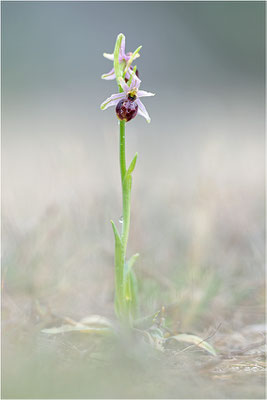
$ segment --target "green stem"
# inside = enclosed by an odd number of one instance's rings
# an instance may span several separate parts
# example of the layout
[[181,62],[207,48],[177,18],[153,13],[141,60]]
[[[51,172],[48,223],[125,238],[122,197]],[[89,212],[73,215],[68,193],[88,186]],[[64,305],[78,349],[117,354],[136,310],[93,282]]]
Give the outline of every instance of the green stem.
[[127,174],[126,164],[125,147],[125,121],[120,121],[120,165],[121,173],[122,195],[123,212],[122,233],[121,238],[125,255],[126,256],[127,243],[129,234],[130,222],[130,209],[131,187],[131,176]]
[[125,146],[125,121],[120,121],[120,161],[121,179],[122,184],[123,186],[123,182],[126,172],[126,165]]
[[[125,146],[125,121],[120,121],[120,170],[121,174],[122,196],[123,213],[122,232],[120,236],[113,222],[112,222],[115,238],[115,263],[116,285],[116,299],[115,306],[118,317],[122,320],[128,323],[131,323],[132,313],[131,306],[129,302],[129,293],[134,292],[131,288],[133,277],[130,278],[129,271],[127,270],[126,257],[127,244],[130,224],[130,208],[131,186],[132,179],[131,174],[129,174],[126,167]],[[137,255],[135,255],[132,264],[135,260]],[[132,277],[133,272],[130,272]],[[134,305],[135,303],[135,297],[134,299]],[[130,297],[132,299],[131,294]]]

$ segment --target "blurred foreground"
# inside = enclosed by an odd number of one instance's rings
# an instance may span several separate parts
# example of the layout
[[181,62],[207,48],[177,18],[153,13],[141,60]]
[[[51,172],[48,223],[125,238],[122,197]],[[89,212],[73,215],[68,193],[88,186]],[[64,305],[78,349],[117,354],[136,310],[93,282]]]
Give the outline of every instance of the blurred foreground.
[[[99,139],[109,143],[109,157],[106,149],[107,163],[99,168],[101,158],[87,158],[89,144],[79,139],[54,148],[53,155],[43,148],[38,154],[37,143],[29,161],[36,157],[40,161],[45,152],[45,169],[40,183],[36,171],[25,174],[23,185],[33,179],[35,188],[28,187],[28,198],[19,197],[10,202],[4,200],[13,193],[6,188],[3,205],[3,354],[3,398],[247,398],[264,398],[264,354],[262,346],[256,347],[264,338],[264,197],[257,146],[252,140],[239,145],[239,152],[234,155],[224,142],[211,143],[197,150],[191,149],[190,165],[194,165],[197,175],[187,168],[187,160],[176,159],[173,148],[178,149],[178,144],[160,152],[164,163],[158,166],[152,155],[141,157],[134,178],[132,225],[129,243],[129,254],[139,251],[141,255],[136,267],[140,291],[141,316],[149,315],[165,305],[168,311],[167,320],[170,328],[178,332],[193,332],[207,339],[213,331],[210,341],[224,356],[216,360],[195,348],[181,353],[176,351],[162,354],[149,348],[145,344],[121,338],[122,343],[100,343],[99,339],[81,333],[50,337],[40,332],[45,327],[60,326],[64,317],[77,320],[91,314],[99,314],[114,319],[113,300],[113,238],[109,220],[115,216],[120,217],[120,194],[117,158],[117,138],[106,134]],[[9,154],[10,161],[9,177],[18,170],[17,159]],[[54,183],[50,179],[51,157],[54,157],[53,172]],[[250,174],[243,167],[250,156],[251,160]],[[30,215],[25,226],[20,222],[19,216]],[[51,194],[59,200],[46,206]],[[31,196],[38,193],[39,200],[30,203]],[[230,355],[243,349],[240,356]],[[148,151],[143,145],[144,154]]]

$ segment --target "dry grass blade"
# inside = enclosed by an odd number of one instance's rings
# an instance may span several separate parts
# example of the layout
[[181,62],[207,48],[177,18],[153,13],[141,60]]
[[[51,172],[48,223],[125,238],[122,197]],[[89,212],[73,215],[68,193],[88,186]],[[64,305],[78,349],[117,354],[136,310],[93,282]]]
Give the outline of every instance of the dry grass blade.
[[78,322],[81,324],[88,325],[108,327],[112,328],[113,326],[111,322],[106,318],[102,316],[98,315],[91,315],[87,317],[85,317]]
[[52,334],[56,334],[76,331],[81,332],[91,333],[98,334],[107,334],[114,333],[114,328],[112,324],[109,320],[104,317],[97,315],[92,315],[82,319],[78,322],[71,320],[69,322],[65,317],[65,321],[67,320],[68,324],[65,324],[59,327],[54,327],[41,330],[44,333]]
[[205,350],[211,354],[215,356],[217,355],[215,349],[207,342],[199,337],[195,335],[187,334],[179,334],[177,335],[169,337],[168,340],[173,339],[179,342],[184,342],[193,344],[192,345],[187,347],[183,350],[181,351],[184,351],[190,348],[192,347],[190,346],[197,346]]
[[111,334],[112,330],[110,328],[102,327],[92,327],[80,324],[75,325],[77,326],[69,325],[63,325],[60,327],[56,327],[44,329],[42,331],[43,333],[52,334],[57,334],[76,331],[80,332],[96,334]]

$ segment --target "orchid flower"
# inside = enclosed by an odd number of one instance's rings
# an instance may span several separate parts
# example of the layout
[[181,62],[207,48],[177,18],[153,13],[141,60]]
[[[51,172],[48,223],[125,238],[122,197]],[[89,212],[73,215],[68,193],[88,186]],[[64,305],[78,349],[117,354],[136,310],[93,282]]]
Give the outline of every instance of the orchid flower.
[[[125,77],[126,81],[130,79],[130,72],[132,69],[131,65],[132,61],[139,57],[140,57],[139,52],[142,46],[140,46],[136,49],[134,53],[130,52],[125,53],[125,37],[123,37],[121,43],[119,51],[119,62],[122,67],[123,70],[125,70]],[[110,72],[101,76],[101,78],[107,80],[111,80],[116,79],[116,75],[113,67]],[[112,54],[107,53],[103,53],[103,56],[108,59],[112,61],[114,61],[114,53]]]
[[104,110],[112,106],[116,106],[116,111],[117,115],[120,120],[124,120],[128,122],[138,114],[146,119],[149,124],[151,120],[148,113],[144,105],[140,99],[141,97],[154,96],[154,93],[148,92],[143,90],[139,90],[141,81],[132,71],[129,83],[130,83],[129,87],[128,85],[120,76],[119,81],[123,92],[114,94],[105,100],[101,105],[101,109]]

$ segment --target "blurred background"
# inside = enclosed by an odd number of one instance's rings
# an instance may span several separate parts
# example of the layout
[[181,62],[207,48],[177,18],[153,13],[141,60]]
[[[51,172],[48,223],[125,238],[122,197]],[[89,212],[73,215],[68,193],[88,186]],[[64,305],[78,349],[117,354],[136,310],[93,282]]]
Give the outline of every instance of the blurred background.
[[[152,119],[149,125],[140,116],[127,124],[126,138],[128,163],[137,150],[139,156],[133,179],[131,226],[127,256],[139,251],[140,257],[136,266],[141,298],[141,316],[153,313],[163,305],[173,305],[170,317],[171,323],[183,331],[202,332],[221,323],[225,330],[239,330],[247,325],[262,324],[264,320],[264,211],[265,15],[265,2],[2,2],[2,281],[4,368],[6,372],[6,395],[16,397],[10,377],[14,355],[42,319],[37,311],[42,307],[48,307],[54,314],[67,316],[76,320],[92,313],[113,318],[113,262],[114,246],[110,218],[118,222],[121,215],[121,195],[118,152],[118,125],[114,110],[100,111],[100,103],[117,90],[115,81],[101,81],[100,76],[112,69],[112,63],[101,56],[103,52],[112,53],[117,34],[121,32],[126,35],[126,51],[134,51],[141,43],[143,47],[137,63],[143,89],[156,93],[156,97],[143,100]],[[18,389],[17,397],[22,397],[22,389]],[[31,339],[28,346],[34,351]]]

